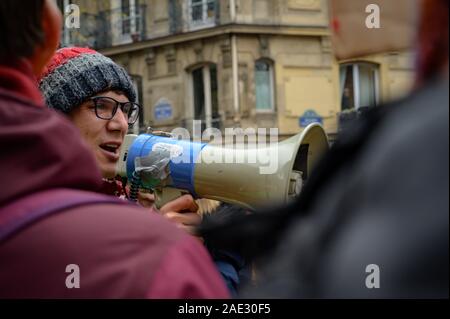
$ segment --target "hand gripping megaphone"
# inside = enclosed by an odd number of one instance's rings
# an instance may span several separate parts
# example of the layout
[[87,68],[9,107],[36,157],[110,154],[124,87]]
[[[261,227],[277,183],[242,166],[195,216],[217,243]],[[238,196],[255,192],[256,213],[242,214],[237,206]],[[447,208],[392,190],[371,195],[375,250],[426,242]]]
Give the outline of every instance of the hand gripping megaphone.
[[252,145],[248,142],[242,145],[219,145],[175,139],[169,134],[155,134],[127,135],[121,148],[120,158],[117,167],[117,174],[132,181],[138,180],[139,187],[150,188],[155,191],[156,203],[159,207],[183,193],[190,193],[196,198],[207,198],[241,206],[253,210],[266,205],[284,204],[299,195],[302,186],[320,157],[328,150],[329,145],[325,131],[319,123],[312,123],[301,132],[279,143],[258,143]]

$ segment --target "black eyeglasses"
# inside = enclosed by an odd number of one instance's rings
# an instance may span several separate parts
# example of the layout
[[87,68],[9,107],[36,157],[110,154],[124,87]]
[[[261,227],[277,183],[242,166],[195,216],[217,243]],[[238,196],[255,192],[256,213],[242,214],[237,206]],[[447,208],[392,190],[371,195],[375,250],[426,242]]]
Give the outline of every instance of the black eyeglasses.
[[93,101],[95,109],[95,113],[98,118],[105,120],[111,120],[115,115],[119,106],[124,115],[127,120],[129,125],[131,125],[135,123],[139,116],[140,106],[139,104],[131,102],[120,102],[110,97],[96,96],[89,99]]

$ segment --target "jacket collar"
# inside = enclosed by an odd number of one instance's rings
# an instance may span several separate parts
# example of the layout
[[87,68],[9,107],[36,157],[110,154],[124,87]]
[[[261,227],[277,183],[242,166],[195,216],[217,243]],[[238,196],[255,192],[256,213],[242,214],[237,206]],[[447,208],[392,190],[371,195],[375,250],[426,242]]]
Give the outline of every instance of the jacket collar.
[[38,88],[36,77],[34,76],[31,64],[27,59],[20,59],[8,65],[0,64],[0,87],[12,93],[32,101],[35,104],[42,106],[45,104],[41,93]]

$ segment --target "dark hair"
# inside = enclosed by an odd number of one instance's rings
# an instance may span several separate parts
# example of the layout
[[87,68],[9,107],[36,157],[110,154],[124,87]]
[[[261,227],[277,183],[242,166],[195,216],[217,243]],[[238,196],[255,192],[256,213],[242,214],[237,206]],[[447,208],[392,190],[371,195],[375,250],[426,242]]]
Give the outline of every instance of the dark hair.
[[14,58],[29,57],[33,54],[35,47],[44,41],[44,34],[42,28],[42,19],[44,0],[0,0],[0,61],[8,61]]

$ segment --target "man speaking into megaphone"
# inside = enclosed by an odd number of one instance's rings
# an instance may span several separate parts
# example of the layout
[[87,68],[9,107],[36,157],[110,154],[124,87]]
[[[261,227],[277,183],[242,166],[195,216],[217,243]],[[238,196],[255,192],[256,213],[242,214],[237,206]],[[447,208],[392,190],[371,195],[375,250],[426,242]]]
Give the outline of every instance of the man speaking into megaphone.
[[[39,79],[39,86],[48,106],[61,112],[76,126],[94,155],[103,177],[103,193],[123,197],[128,196],[124,185],[116,179],[116,165],[119,159],[119,153],[129,126],[137,121],[140,107],[136,102],[136,93],[131,80],[126,71],[110,59],[95,51],[87,48],[70,47],[61,49],[56,52],[42,74]],[[199,217],[196,213],[198,208],[191,195],[185,195],[164,206],[159,208],[161,213],[187,230],[199,223]],[[142,201],[143,206],[150,206],[144,197]]]
[[[39,80],[39,86],[45,97],[48,106],[64,113],[78,127],[94,154],[100,167],[108,193],[138,200],[140,188],[155,191],[157,207],[165,213],[168,206],[184,212],[195,212],[196,206],[191,197],[218,200],[252,209],[269,204],[282,204],[297,196],[315,162],[328,148],[327,138],[323,129],[319,124],[313,124],[289,139],[278,144],[278,129],[245,130],[225,129],[225,140],[217,129],[210,128],[200,134],[194,129],[193,142],[186,129],[178,128],[169,133],[160,133],[125,136],[129,126],[136,122],[141,106],[135,103],[136,94],[131,81],[125,71],[110,59],[91,49],[74,47],[59,49]],[[115,180],[117,174],[128,179],[131,185],[131,194],[126,193],[125,186]],[[181,198],[178,202],[165,207],[166,203]],[[76,79],[71,76],[75,71],[81,74]],[[202,143],[206,139],[213,139],[210,144]],[[198,222],[198,217],[192,217],[192,222]],[[244,143],[244,134],[248,141]],[[190,215],[184,214],[183,219]]]

